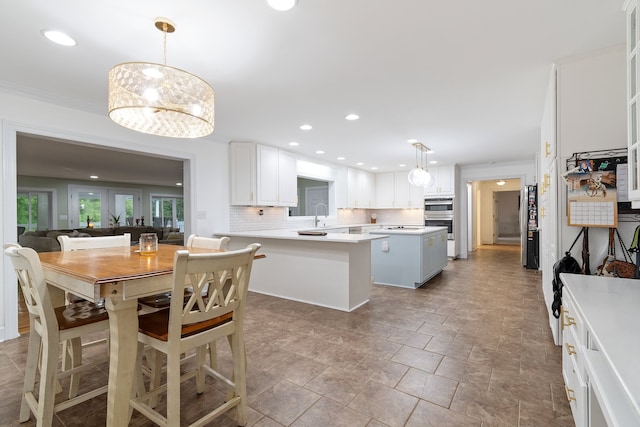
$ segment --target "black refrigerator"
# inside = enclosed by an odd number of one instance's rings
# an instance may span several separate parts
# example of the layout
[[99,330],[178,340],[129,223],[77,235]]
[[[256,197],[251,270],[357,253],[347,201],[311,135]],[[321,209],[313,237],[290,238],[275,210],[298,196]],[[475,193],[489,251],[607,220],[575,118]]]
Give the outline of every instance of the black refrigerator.
[[529,185],[525,187],[524,192],[526,203],[526,225],[525,229],[526,237],[526,246],[522,249],[526,249],[525,266],[528,269],[539,269],[539,246],[538,223],[537,189],[537,185]]

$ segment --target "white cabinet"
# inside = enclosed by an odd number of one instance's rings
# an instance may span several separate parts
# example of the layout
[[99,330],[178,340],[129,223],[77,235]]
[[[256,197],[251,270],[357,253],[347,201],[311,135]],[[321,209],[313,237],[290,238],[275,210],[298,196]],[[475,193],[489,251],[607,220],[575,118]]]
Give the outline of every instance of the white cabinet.
[[435,167],[429,167],[428,170],[432,176],[432,182],[424,188],[424,196],[455,195],[455,166],[439,166]]
[[629,0],[624,5],[627,15],[627,108],[627,133],[628,155],[629,195],[630,200],[635,201],[640,201],[640,160],[639,156],[640,144],[639,132],[640,120],[640,110],[638,105],[640,98],[640,73],[638,61],[638,56],[640,52],[640,32],[638,31],[639,25],[638,0]]
[[348,168],[347,173],[347,208],[372,208],[375,204],[375,176],[371,173],[357,169]]
[[382,173],[376,175],[375,188],[376,195],[375,208],[421,208],[424,202],[423,195],[423,188],[411,185],[408,181],[407,172],[398,172],[394,173]]
[[584,322],[575,307],[575,305],[569,294],[565,292],[563,296],[563,303],[561,317],[561,322],[563,331],[562,338],[562,372],[565,383],[565,392],[570,405],[574,420],[577,427],[586,426],[587,412],[587,393],[586,374],[584,366],[584,358],[586,347],[586,342]]
[[380,173],[376,175],[376,186],[375,184],[376,201],[375,206],[382,209],[387,208],[393,208],[394,206],[395,191],[394,187],[395,183],[394,173]]
[[540,264],[542,272],[543,293],[545,304],[548,309],[549,324],[555,344],[560,346],[562,333],[559,321],[553,315],[550,309],[553,299],[552,281],[553,277],[553,265],[559,259],[558,242],[558,198],[558,165],[556,144],[557,100],[556,67],[552,67],[541,125],[540,170],[538,176],[541,177],[538,187],[538,227],[540,243]]
[[256,148],[254,144],[244,143],[230,143],[230,191],[231,205],[248,205],[252,206],[257,204],[256,191]]
[[561,274],[561,279],[564,284],[561,320],[563,329],[562,342],[562,371],[565,382],[565,388],[576,427],[617,427],[640,426],[640,373],[637,368],[637,356],[640,352],[640,342],[637,338],[637,331],[640,320],[637,309],[640,296],[637,280],[573,274]]
[[297,206],[297,184],[296,159],[293,154],[271,147],[250,143],[242,143],[233,142],[230,144],[231,198],[231,205],[274,206]]

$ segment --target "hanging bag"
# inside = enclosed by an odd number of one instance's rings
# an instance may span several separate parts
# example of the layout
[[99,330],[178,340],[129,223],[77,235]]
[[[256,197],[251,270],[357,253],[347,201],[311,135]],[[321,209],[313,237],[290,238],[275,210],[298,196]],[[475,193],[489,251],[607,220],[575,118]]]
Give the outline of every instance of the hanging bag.
[[[555,318],[559,318],[562,304],[562,289],[563,285],[560,277],[560,273],[574,273],[579,274],[583,273],[583,269],[575,258],[572,258],[571,251],[577,242],[580,236],[586,233],[587,228],[583,227],[577,236],[569,249],[561,259],[554,264],[553,269],[554,276],[552,281],[554,296],[551,306],[552,312]],[[588,254],[588,241],[583,243],[583,252],[586,250]]]
[[[609,228],[609,240],[608,253],[603,262],[598,268],[597,275],[610,277],[631,278],[635,278],[636,266],[633,262],[629,251],[626,247],[617,229],[615,228]],[[622,260],[616,258],[616,236],[622,251],[624,259]]]

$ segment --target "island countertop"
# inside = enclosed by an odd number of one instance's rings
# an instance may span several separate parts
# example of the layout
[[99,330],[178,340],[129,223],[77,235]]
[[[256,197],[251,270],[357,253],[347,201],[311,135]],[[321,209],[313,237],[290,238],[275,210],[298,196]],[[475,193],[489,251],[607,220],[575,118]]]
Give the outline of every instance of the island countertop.
[[[326,230],[327,234],[322,236],[304,235],[298,235],[299,230],[283,229],[278,229],[274,230],[259,230],[247,231],[219,232],[213,233],[217,236],[242,237],[261,239],[275,239],[286,240],[309,241],[323,242],[344,243],[356,243],[374,240],[383,238],[388,236],[381,234],[377,234],[373,235],[367,234],[332,233],[331,230]],[[313,229],[312,228],[308,231],[326,231],[322,228]]]

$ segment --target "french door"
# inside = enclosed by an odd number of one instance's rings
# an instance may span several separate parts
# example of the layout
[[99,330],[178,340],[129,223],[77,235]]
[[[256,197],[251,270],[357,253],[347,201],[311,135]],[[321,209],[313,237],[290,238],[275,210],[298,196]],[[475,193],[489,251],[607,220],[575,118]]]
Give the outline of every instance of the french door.
[[130,189],[84,186],[69,185],[68,216],[69,228],[80,228],[89,227],[100,228],[113,227],[121,225],[134,225],[135,218],[140,218],[142,210],[141,205],[141,189]]

